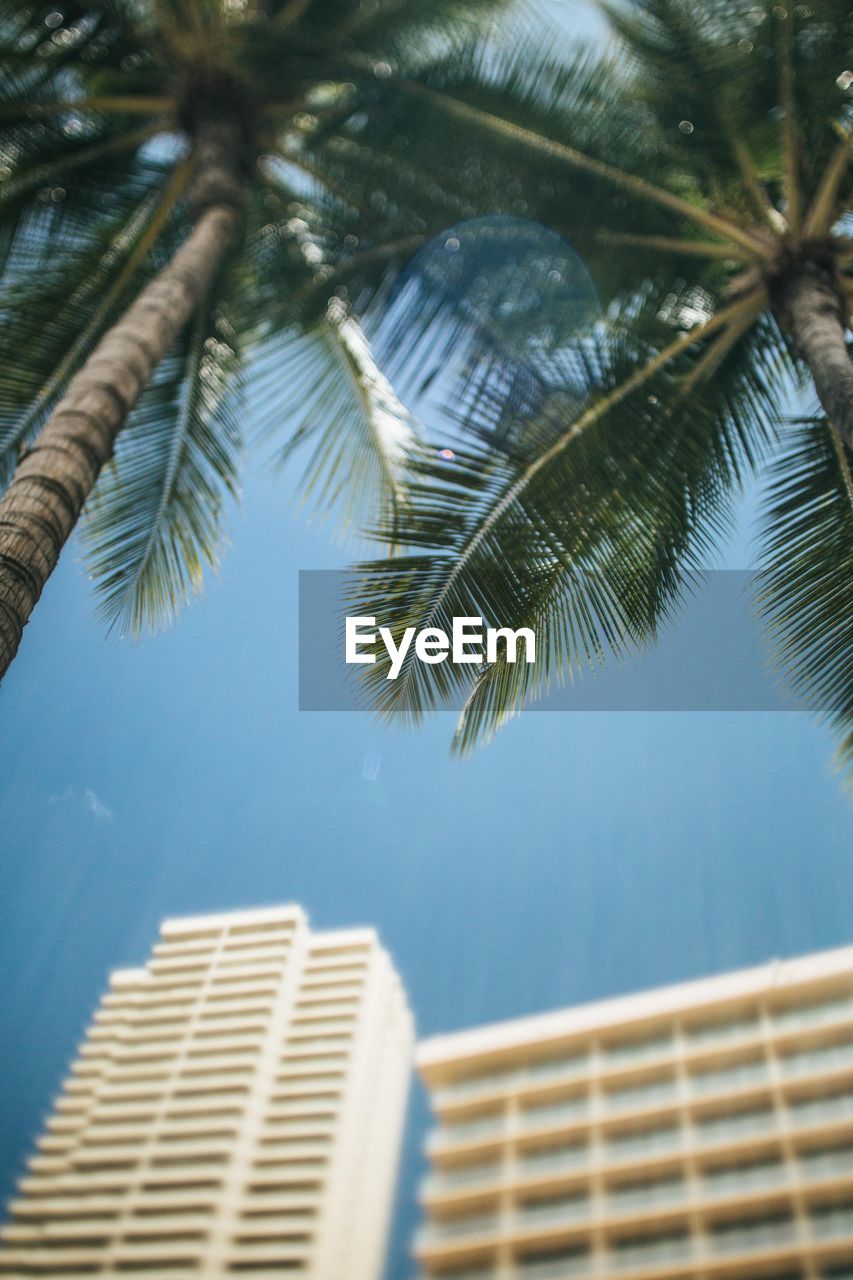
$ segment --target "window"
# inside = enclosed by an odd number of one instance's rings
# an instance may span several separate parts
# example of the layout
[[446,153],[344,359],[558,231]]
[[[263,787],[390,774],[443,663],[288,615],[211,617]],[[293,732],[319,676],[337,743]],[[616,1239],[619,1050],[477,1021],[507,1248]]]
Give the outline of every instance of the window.
[[165,1256],[153,1258],[137,1259],[119,1258],[113,1265],[118,1272],[160,1272],[172,1270],[193,1270],[198,1268],[199,1263],[198,1259],[181,1256]]
[[793,1219],[787,1214],[778,1214],[759,1218],[745,1219],[718,1224],[711,1229],[711,1247],[716,1252],[737,1252],[741,1250],[759,1249],[781,1244],[794,1238],[796,1229]]
[[689,1236],[685,1230],[658,1235],[627,1238],[616,1241],[612,1246],[610,1257],[613,1266],[618,1269],[647,1266],[651,1264],[675,1261],[688,1257],[692,1251],[692,1244]]
[[500,1218],[494,1213],[479,1213],[431,1221],[424,1234],[427,1239],[440,1240],[494,1234],[498,1229]]
[[841,1175],[853,1173],[853,1147],[845,1145],[811,1150],[800,1153],[799,1160],[804,1170],[810,1178],[817,1178],[839,1174]]
[[603,1046],[602,1051],[603,1057],[607,1065],[621,1064],[664,1055],[672,1051],[673,1043],[672,1030],[668,1029],[664,1032],[659,1031],[646,1036],[611,1042]]
[[589,1149],[586,1142],[544,1146],[527,1150],[522,1154],[520,1162],[523,1170],[534,1176],[542,1172],[560,1171],[584,1166],[589,1160]]
[[442,1126],[438,1132],[441,1139],[450,1142],[459,1142],[469,1139],[494,1136],[502,1132],[505,1126],[506,1118],[504,1111],[500,1110],[481,1114],[468,1120]]
[[605,1096],[607,1106],[615,1110],[625,1110],[674,1101],[677,1096],[677,1081],[672,1077],[659,1077],[608,1091]]
[[774,1025],[784,1030],[819,1025],[829,1022],[853,1017],[853,994],[846,992],[822,998],[818,998],[775,1010],[773,1017]]
[[550,1196],[526,1200],[519,1205],[517,1211],[520,1223],[525,1228],[539,1225],[556,1226],[581,1220],[589,1214],[589,1196],[580,1193],[573,1195]]
[[704,1174],[707,1192],[712,1195],[727,1195],[731,1193],[781,1185],[787,1181],[787,1170],[783,1161],[778,1158],[768,1160],[756,1161],[743,1164],[728,1164],[709,1168]]
[[429,1185],[437,1189],[448,1188],[470,1184],[487,1183],[500,1177],[502,1168],[501,1164],[493,1162],[454,1166],[437,1171],[429,1180]]
[[628,1157],[679,1147],[681,1140],[681,1133],[678,1125],[668,1125],[659,1127],[640,1129],[610,1137],[607,1142],[608,1150],[616,1157]]
[[720,1141],[732,1138],[767,1132],[776,1126],[776,1116],[770,1107],[761,1107],[752,1109],[700,1117],[696,1125],[700,1140]]
[[848,1200],[835,1202],[813,1208],[810,1213],[810,1221],[813,1234],[819,1238],[828,1238],[853,1234],[853,1201]]
[[846,1092],[794,1099],[789,1102],[792,1120],[798,1125],[810,1125],[836,1121],[853,1115],[853,1092]]
[[279,1257],[262,1261],[237,1260],[229,1262],[226,1269],[232,1273],[241,1273],[260,1272],[269,1273],[277,1271],[300,1271],[305,1269],[305,1261],[301,1259],[283,1258]]
[[150,1164],[152,1168],[178,1168],[226,1164],[230,1158],[228,1153],[211,1151],[213,1152],[195,1155],[159,1156],[151,1159]]
[[203,1241],[206,1237],[204,1232],[194,1231],[182,1231],[178,1232],[164,1231],[153,1231],[128,1234],[122,1238],[124,1243],[145,1245],[154,1242],[165,1242],[170,1244],[185,1243],[199,1241]]
[[676,1203],[685,1197],[687,1189],[686,1184],[680,1176],[661,1179],[636,1181],[615,1186],[610,1190],[608,1197],[610,1205],[614,1212],[624,1212],[663,1204]]
[[698,1044],[715,1043],[719,1042],[723,1043],[756,1035],[761,1027],[757,1011],[752,1010],[731,1017],[695,1024],[686,1028],[687,1041]]
[[781,1058],[781,1066],[784,1074],[799,1074],[814,1071],[828,1071],[853,1066],[853,1040],[820,1046]]
[[547,1252],[527,1253],[520,1256],[518,1264],[518,1276],[524,1280],[562,1280],[566,1277],[588,1274],[590,1264],[590,1256],[587,1248],[572,1248],[574,1249],[551,1250]]
[[766,1061],[762,1059],[752,1059],[747,1061],[730,1064],[697,1072],[691,1076],[691,1088],[697,1092],[713,1092],[719,1090],[735,1089],[759,1082],[763,1083],[768,1080],[768,1069]]
[[522,1124],[527,1128],[534,1128],[556,1126],[586,1116],[589,1108],[589,1101],[586,1094],[577,1094],[570,1097],[548,1101],[525,1107],[522,1116]]

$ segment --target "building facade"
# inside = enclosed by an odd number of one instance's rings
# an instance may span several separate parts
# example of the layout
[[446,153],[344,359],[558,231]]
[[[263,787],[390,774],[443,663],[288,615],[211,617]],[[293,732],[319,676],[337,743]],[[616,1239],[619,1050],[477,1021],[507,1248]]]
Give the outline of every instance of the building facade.
[[853,1280],[853,947],[427,1040],[419,1049],[418,1063],[438,1121],[428,1143],[431,1171],[421,1193],[427,1221],[415,1246],[422,1276],[435,1280],[566,1280],[570,1277],[645,1280]]
[[381,1280],[410,1071],[414,1031],[402,984],[372,929],[312,933],[301,909],[286,907],[167,921],[145,969],[115,972],[13,1203],[0,1254],[0,1274],[54,1277],[156,1273],[158,1280],[251,1274],[259,1279],[293,1273],[312,1280]]

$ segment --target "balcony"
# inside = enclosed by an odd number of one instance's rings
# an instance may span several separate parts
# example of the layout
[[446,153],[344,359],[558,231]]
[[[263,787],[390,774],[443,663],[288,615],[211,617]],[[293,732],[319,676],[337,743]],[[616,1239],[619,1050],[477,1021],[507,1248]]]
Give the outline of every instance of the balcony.
[[605,1144],[608,1159],[625,1160],[649,1154],[680,1151],[683,1145],[683,1133],[677,1125],[664,1128],[642,1130],[635,1133],[624,1134],[609,1138]]
[[522,1177],[533,1177],[572,1172],[587,1168],[590,1162],[590,1149],[586,1143],[582,1143],[544,1149],[538,1152],[528,1152],[519,1158],[518,1169]]
[[749,1165],[735,1166],[719,1170],[709,1170],[703,1177],[703,1195],[712,1198],[723,1198],[753,1191],[778,1189],[787,1185],[789,1180],[787,1167],[782,1161],[774,1160]]
[[772,1016],[773,1025],[778,1031],[801,1030],[853,1019],[853,994],[845,994],[828,999],[806,1003],[775,1011]]
[[521,1113],[520,1126],[524,1132],[558,1128],[587,1120],[590,1114],[589,1100],[585,1095],[581,1097],[544,1104],[526,1109]]
[[853,1119],[853,1092],[827,1097],[819,1097],[789,1101],[788,1112],[791,1124],[797,1127],[813,1126]]
[[853,1204],[848,1203],[834,1205],[824,1208],[817,1208],[810,1214],[810,1227],[813,1237],[818,1240],[828,1240],[840,1237],[850,1237],[853,1244]]
[[809,1181],[835,1177],[842,1178],[853,1176],[853,1147],[843,1147],[834,1149],[799,1154],[799,1162],[804,1175]]
[[735,1142],[740,1139],[774,1132],[778,1127],[778,1120],[775,1112],[769,1107],[744,1112],[701,1118],[695,1125],[696,1140],[701,1144]]
[[652,1182],[640,1182],[611,1190],[606,1199],[607,1213],[615,1216],[682,1205],[688,1198],[688,1184],[680,1177]]
[[853,1069],[853,1041],[840,1044],[831,1044],[810,1050],[790,1055],[781,1059],[781,1068],[784,1076],[794,1076],[830,1072],[847,1069]]
[[654,1237],[648,1240],[638,1241],[611,1249],[608,1256],[609,1266],[618,1271],[638,1269],[646,1270],[650,1268],[684,1261],[694,1256],[694,1248],[692,1239],[686,1234],[675,1234],[665,1237]]
[[675,1045],[673,1034],[671,1030],[665,1034],[641,1039],[613,1043],[604,1047],[601,1056],[602,1066],[604,1070],[625,1066],[632,1066],[638,1063],[669,1057],[674,1053]]
[[678,1102],[679,1094],[678,1083],[673,1079],[666,1079],[612,1090],[605,1094],[605,1103],[608,1110],[618,1113],[655,1107],[673,1105]]
[[591,1213],[591,1201],[588,1195],[580,1194],[538,1202],[530,1202],[520,1205],[511,1217],[511,1226],[514,1231],[521,1232],[557,1229],[572,1226],[587,1221]]
[[431,1174],[423,1181],[421,1188],[422,1195],[426,1200],[446,1194],[453,1194],[469,1189],[474,1190],[492,1185],[503,1177],[503,1166],[499,1161],[480,1164],[446,1168]]
[[755,1085],[761,1086],[769,1084],[769,1075],[768,1064],[762,1059],[714,1070],[710,1070],[690,1075],[690,1088],[695,1094],[704,1095],[720,1091],[729,1092]]
[[503,1227],[500,1214],[490,1213],[442,1220],[432,1222],[419,1233],[417,1239],[418,1250],[426,1250],[433,1246],[439,1246],[460,1241],[474,1240],[479,1243],[482,1239],[498,1235]]
[[592,1275],[590,1256],[585,1252],[573,1252],[559,1255],[525,1259],[518,1263],[513,1280],[566,1280],[570,1277]]
[[797,1224],[788,1216],[777,1216],[750,1223],[739,1223],[718,1228],[710,1235],[710,1248],[713,1253],[739,1253],[778,1247],[797,1240]]
[[589,1052],[531,1063],[522,1067],[494,1071],[482,1076],[470,1077],[436,1089],[433,1096],[434,1102],[439,1110],[466,1103],[486,1096],[571,1080],[588,1074],[590,1066]]
[[504,1217],[495,1212],[474,1214],[441,1220],[433,1220],[420,1235],[419,1240],[423,1246],[438,1245],[474,1237],[478,1239],[509,1233],[514,1236],[541,1231],[556,1231],[585,1222],[590,1217],[590,1198],[585,1195],[549,1199],[540,1203],[530,1202],[520,1205]]
[[502,1111],[451,1125],[446,1125],[431,1134],[427,1143],[427,1149],[431,1151],[500,1139],[505,1136],[507,1129],[507,1115]]
[[699,1024],[687,1028],[685,1034],[688,1051],[696,1048],[711,1049],[757,1038],[762,1035],[762,1025],[756,1013],[726,1020]]

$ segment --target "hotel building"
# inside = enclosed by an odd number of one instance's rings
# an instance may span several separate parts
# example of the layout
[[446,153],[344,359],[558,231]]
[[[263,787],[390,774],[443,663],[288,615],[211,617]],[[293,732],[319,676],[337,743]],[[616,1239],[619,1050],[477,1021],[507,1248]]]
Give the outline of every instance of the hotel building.
[[570,1277],[653,1280],[853,1280],[853,947],[430,1039],[421,1045],[417,1058],[437,1119],[427,1147],[432,1170],[421,1192],[427,1221],[415,1247],[422,1276],[435,1280],[564,1280]]
[[401,982],[374,932],[366,928],[313,934],[301,909],[285,907],[166,921],[146,968],[115,972],[28,1168],[1,1239],[0,1273],[14,1277],[153,1274],[160,1280],[251,1274],[259,1280],[291,1273],[312,1280],[381,1280],[409,1077],[414,1028]]

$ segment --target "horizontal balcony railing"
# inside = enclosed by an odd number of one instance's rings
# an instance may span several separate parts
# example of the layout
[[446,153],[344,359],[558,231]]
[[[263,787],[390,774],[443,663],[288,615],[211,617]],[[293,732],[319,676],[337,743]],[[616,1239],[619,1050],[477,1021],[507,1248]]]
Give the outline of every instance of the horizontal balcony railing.
[[505,1071],[497,1071],[481,1077],[463,1079],[435,1090],[433,1097],[438,1108],[466,1102],[479,1096],[555,1082],[582,1077],[590,1072],[590,1054],[584,1054],[552,1059]]
[[[465,1102],[476,1097],[526,1088],[540,1081],[570,1079],[596,1073],[606,1074],[613,1068],[674,1056],[679,1050],[675,1036],[669,1034],[602,1047],[593,1054],[590,1050],[523,1066],[462,1079],[436,1089],[434,1099],[439,1108]],[[764,1037],[764,1025],[757,1014],[685,1027],[682,1041],[685,1053],[691,1057],[695,1051],[744,1043]],[[816,1028],[853,1021],[853,994],[770,1013],[770,1027],[776,1034],[807,1028]]]
[[[764,1140],[782,1133],[776,1113],[763,1111],[742,1116],[723,1117],[712,1125],[704,1125],[685,1131],[677,1127],[622,1139],[598,1149],[584,1144],[568,1145],[539,1153],[520,1154],[507,1166],[501,1160],[481,1162],[434,1170],[421,1186],[425,1198],[449,1196],[469,1188],[489,1187],[506,1176],[513,1182],[589,1172],[598,1168],[637,1162],[650,1157],[679,1156],[689,1151],[700,1157],[725,1145],[741,1147],[755,1140]],[[745,1192],[763,1183],[781,1185],[785,1178],[784,1165],[774,1171],[772,1162],[767,1162],[767,1174],[752,1173],[748,1169],[706,1178],[704,1195],[727,1195],[734,1186]],[[826,1137],[831,1140],[833,1124],[844,1118],[853,1120],[853,1099],[848,1114],[840,1115],[834,1101],[819,1100],[790,1114],[791,1128],[826,1130]],[[853,1151],[819,1151],[812,1157],[802,1156],[800,1177],[809,1178],[853,1175]]]
[[564,1200],[545,1204],[520,1206],[501,1219],[497,1214],[475,1214],[434,1221],[422,1232],[421,1241],[426,1244],[495,1233],[498,1229],[514,1234],[530,1229],[570,1227],[596,1216],[610,1222],[648,1212],[675,1210],[687,1212],[701,1209],[715,1202],[757,1200],[780,1190],[789,1191],[795,1186],[805,1193],[837,1178],[853,1177],[853,1150],[835,1153],[822,1153],[819,1159],[804,1159],[792,1169],[782,1162],[771,1162],[722,1175],[707,1173],[692,1184],[682,1178],[639,1184],[634,1188],[613,1190],[597,1199],[582,1195],[567,1196]]
[[[701,1269],[715,1274],[719,1268],[727,1269],[735,1259],[749,1265],[780,1257],[791,1262],[811,1247],[823,1255],[825,1247],[832,1250],[827,1256],[832,1270],[821,1273],[835,1280],[843,1280],[836,1261],[838,1243],[848,1245],[853,1256],[853,1209],[853,1204],[831,1207],[824,1212],[812,1213],[802,1226],[792,1218],[776,1217],[716,1230],[702,1236],[681,1232],[632,1242],[623,1246],[613,1245],[594,1255],[587,1245],[569,1247],[564,1253],[551,1250],[541,1258],[520,1259],[510,1270],[499,1272],[501,1280],[564,1280],[568,1277],[606,1277],[616,1273],[654,1275],[674,1269]],[[497,1270],[479,1263],[470,1269],[453,1267],[453,1280],[472,1280],[476,1277],[497,1277]],[[499,1219],[491,1219],[490,1229],[493,1235],[498,1235]],[[853,1259],[851,1255],[849,1275],[853,1276]]]
[[590,1106],[587,1098],[562,1101],[527,1109],[519,1116],[519,1128],[524,1131],[558,1127],[577,1121],[584,1121],[590,1118]]
[[[692,1124],[699,1142],[716,1141],[771,1129],[778,1123],[774,1110],[765,1103],[751,1111],[726,1113],[718,1118],[695,1114],[688,1100],[681,1097],[678,1087],[674,1084],[663,1088],[637,1090],[608,1096],[601,1106],[592,1104],[588,1098],[571,1098],[524,1109],[512,1117],[504,1110],[442,1125],[429,1136],[428,1151],[450,1149],[477,1141],[496,1140],[515,1136],[537,1131],[612,1122],[610,1114],[627,1116],[631,1111],[686,1110],[693,1116]],[[742,1093],[745,1103],[751,1093],[769,1095],[771,1083],[765,1064],[692,1079],[691,1088],[695,1094],[710,1101],[714,1091],[723,1094]],[[794,1124],[807,1123],[825,1116],[853,1117],[853,1097],[852,1093],[786,1103]],[[629,1150],[634,1140],[617,1136],[609,1141],[615,1146]],[[644,1145],[645,1139],[638,1139],[639,1146]]]
[[490,1116],[471,1120],[450,1126],[445,1126],[433,1132],[428,1139],[428,1149],[438,1149],[455,1146],[486,1139],[499,1139],[507,1135],[507,1116],[503,1113],[496,1116]]

